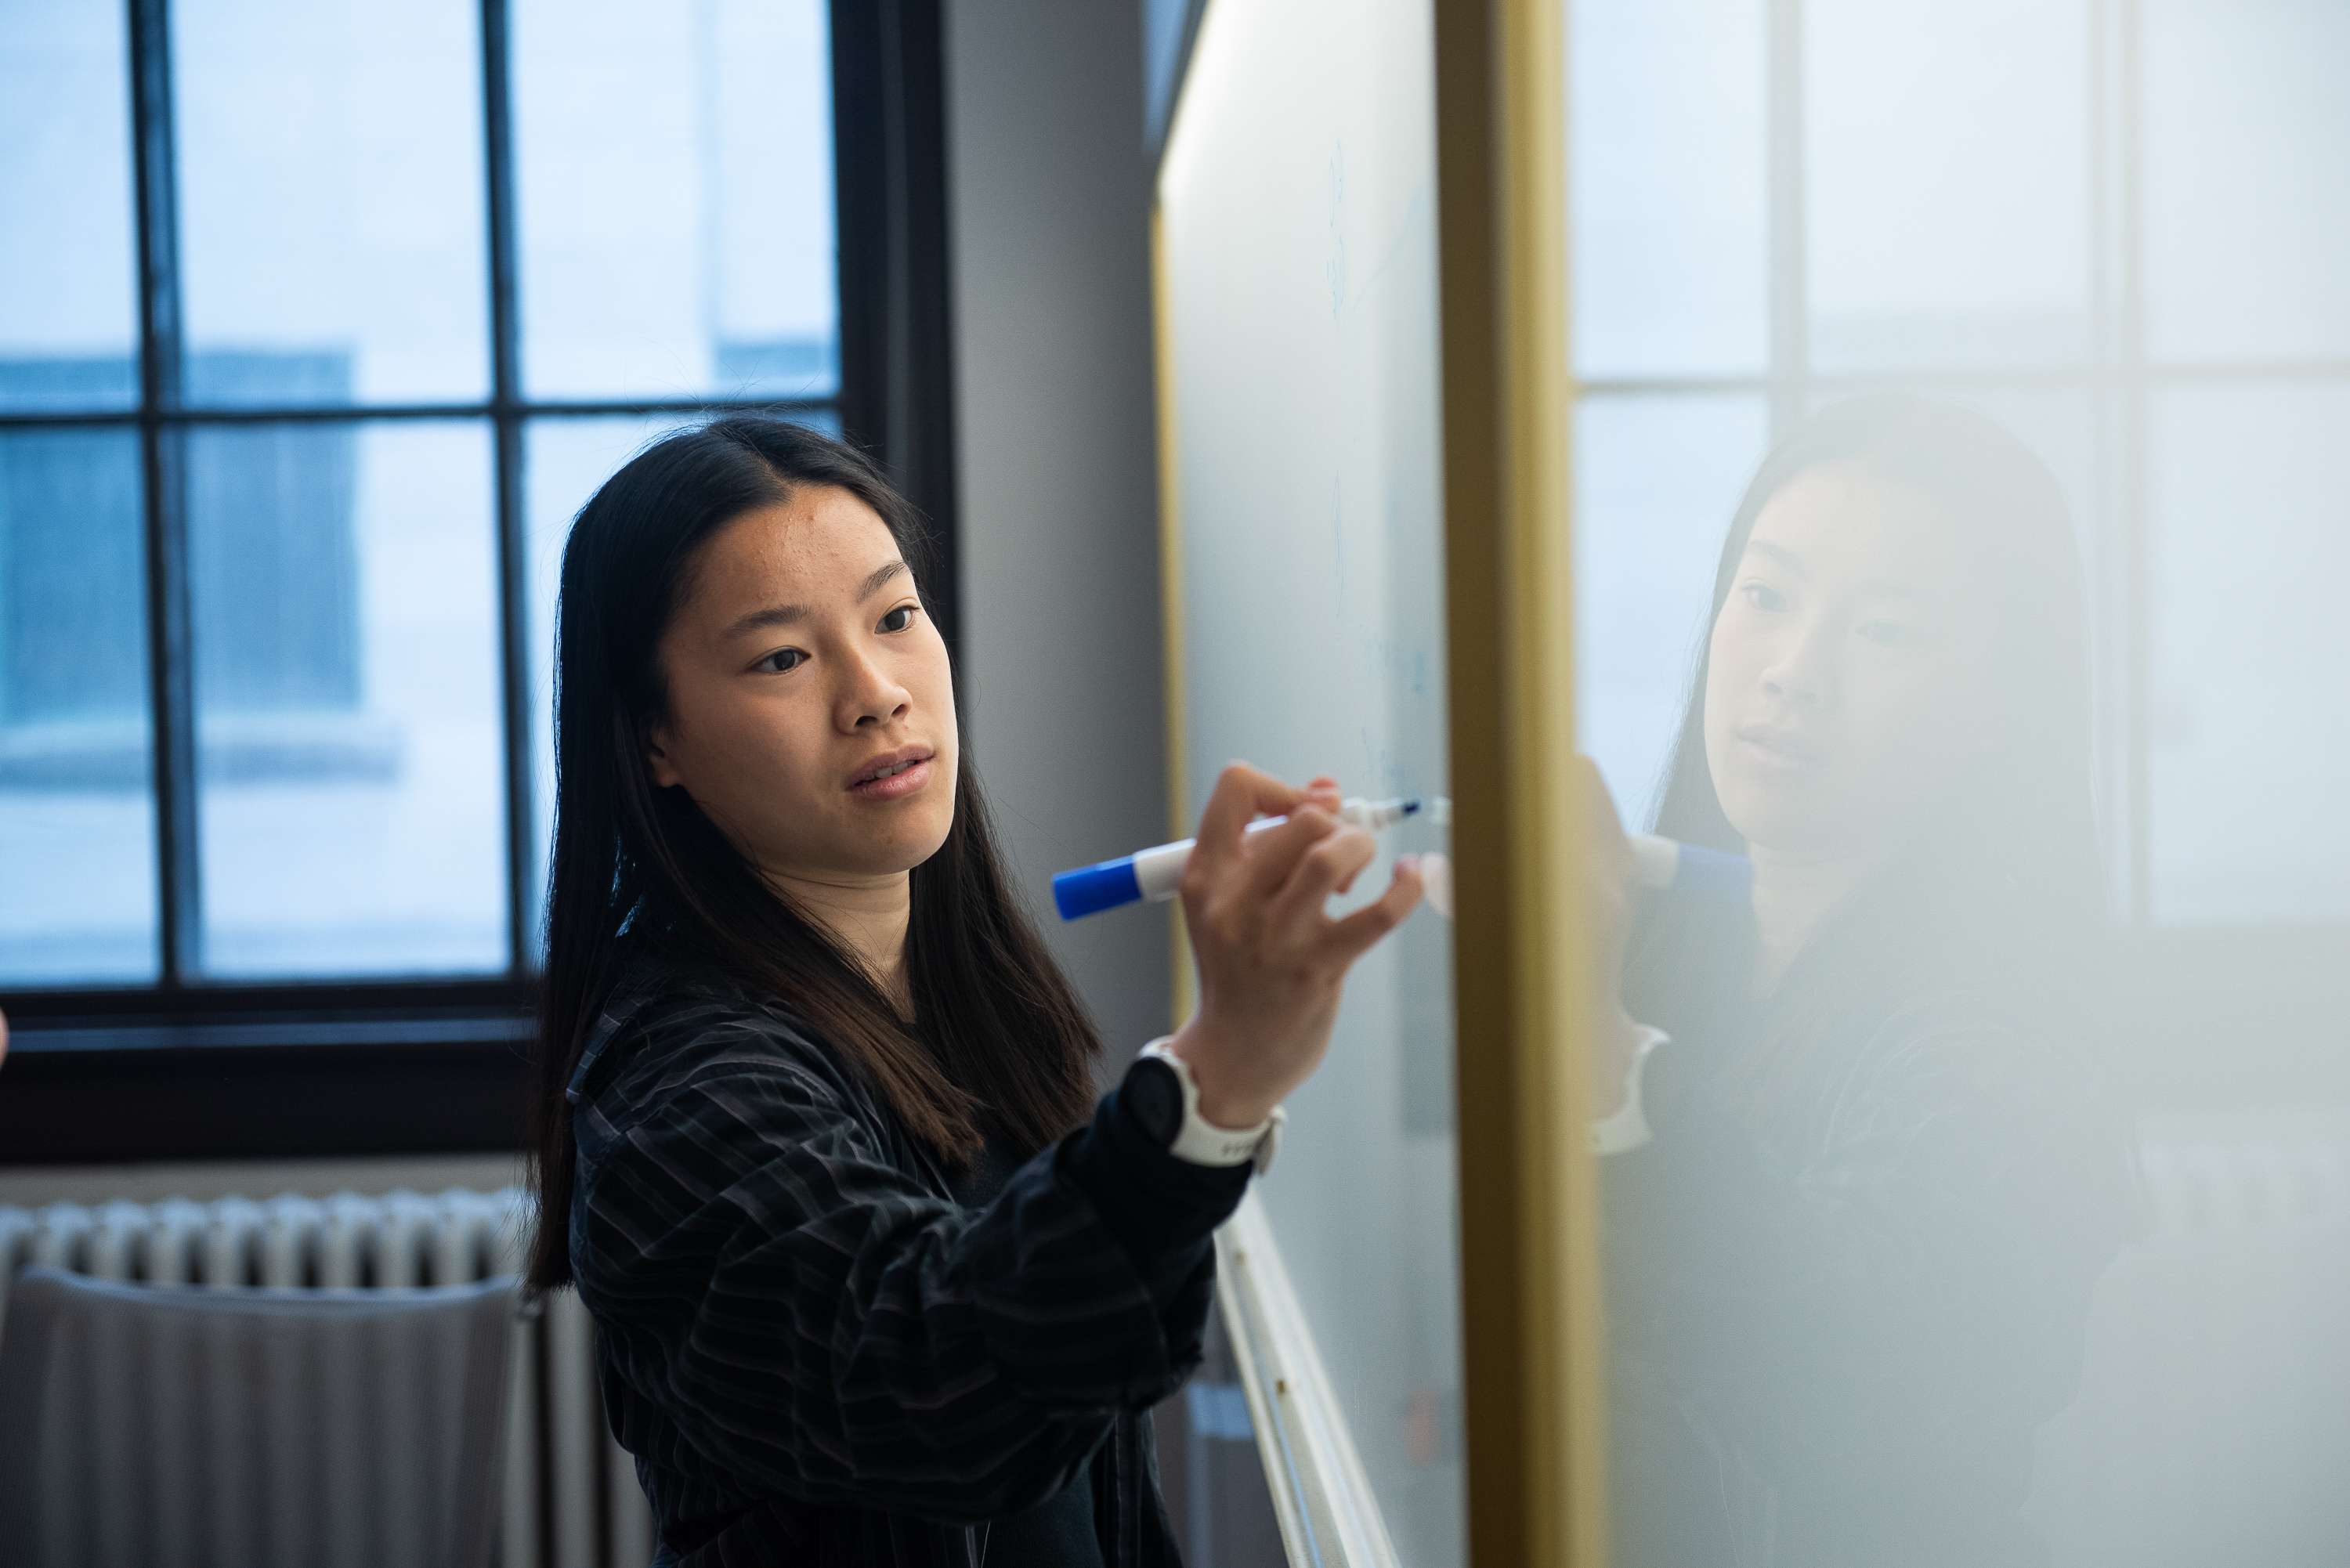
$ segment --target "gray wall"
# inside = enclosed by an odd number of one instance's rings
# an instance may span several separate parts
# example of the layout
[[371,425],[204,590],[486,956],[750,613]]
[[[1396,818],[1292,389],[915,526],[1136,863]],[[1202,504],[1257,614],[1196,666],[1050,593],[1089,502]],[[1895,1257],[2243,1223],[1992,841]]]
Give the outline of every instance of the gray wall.
[[1162,910],[1111,912],[1066,928],[1050,912],[1049,875],[1167,837],[1148,233],[1150,174],[1144,154],[1140,7],[1101,0],[951,0],[947,6],[948,100],[961,503],[962,678],[969,742],[985,776],[1014,875],[1120,1058],[1167,1027],[1170,1001],[1167,918]]

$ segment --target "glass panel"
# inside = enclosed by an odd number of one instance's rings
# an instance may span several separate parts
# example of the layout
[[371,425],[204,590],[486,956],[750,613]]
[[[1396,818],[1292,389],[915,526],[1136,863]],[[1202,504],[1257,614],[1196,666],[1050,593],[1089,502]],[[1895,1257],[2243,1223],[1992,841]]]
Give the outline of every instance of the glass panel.
[[120,409],[138,400],[134,239],[125,8],[118,0],[55,0],[0,5],[0,410]]
[[2082,0],[1814,0],[1804,7],[1807,237],[1813,364],[1824,371],[2040,364],[2080,359],[2087,356],[2090,223],[2087,94],[2089,26]]
[[[2350,1438],[2350,1099],[2343,935],[2350,915],[2350,667],[2332,597],[2350,566],[2350,379],[2159,384],[1969,377],[1962,400],[1946,372],[2081,354],[2090,89],[2134,61],[2085,57],[2093,31],[2081,7],[1890,6],[1814,0],[1802,84],[1812,213],[1814,347],[1829,367],[1916,370],[1932,402],[1856,416],[1835,390],[1759,467],[1772,495],[1726,602],[1707,669],[1702,757],[1674,780],[1660,831],[1752,857],[1751,897],[1681,886],[1638,896],[1617,992],[1628,1015],[1669,1035],[1630,1068],[1633,1033],[1601,1024],[1586,1084],[1646,1108],[1602,1161],[1615,1549],[1625,1561],[2120,1563],[2334,1562],[2350,1542],[2325,1457]],[[2345,157],[2325,69],[2339,8],[2166,5],[2147,7],[2150,283],[2166,353],[2341,352],[2337,190]],[[1673,689],[1662,646],[1644,691],[1617,691],[1649,623],[1673,624],[1712,572],[1695,541],[1676,559],[1661,517],[1724,451],[1669,402],[1592,401],[1578,435],[1577,593],[1585,732],[1634,820],[1659,722],[1627,738],[1626,713]],[[2147,771],[2151,923],[2114,921],[2095,897],[2095,849],[2117,857],[2137,765]],[[1669,56],[1621,94],[1672,92]],[[2085,593],[2070,587],[2065,531],[2081,545]],[[1664,182],[1640,198],[1669,210],[1682,193]]]
[[2153,912],[2168,922],[2350,920],[2350,646],[2342,636],[2341,587],[2350,576],[2350,386],[2178,388],[2157,400],[2152,431],[2154,530],[2150,769]]
[[468,0],[417,0],[394,6],[338,0],[182,0],[172,7],[188,397],[193,403],[246,406],[473,401],[486,397],[488,381],[478,6]]
[[829,50],[826,7],[816,0],[713,0],[699,5],[649,6],[611,0],[515,0],[513,13],[525,381],[533,398],[785,398],[830,396],[838,386]]
[[[1768,354],[1764,6],[1760,0],[1575,0],[1569,21],[1574,347],[1578,373],[1589,377],[1757,374]],[[1670,204],[1647,199],[1660,185],[1677,192]]]
[[2230,360],[2350,356],[2350,192],[2345,192],[2345,167],[2350,167],[2350,94],[2343,90],[2342,64],[2350,58],[2350,10],[2333,0],[2150,0],[2145,8],[2145,101],[2146,271],[2150,351],[2160,358]]
[[0,985],[152,981],[158,971],[158,925],[140,444],[132,431],[58,430],[0,432]]
[[476,423],[435,421],[204,428],[191,433],[189,480],[205,968],[224,978],[491,971],[507,963],[503,750],[489,435]]
[[1767,409],[1761,396],[1648,396],[1591,398],[1578,407],[1575,435],[1576,745],[1596,761],[1628,823],[1643,825],[1651,817],[1708,620],[1710,590],[1723,535],[1765,441]]

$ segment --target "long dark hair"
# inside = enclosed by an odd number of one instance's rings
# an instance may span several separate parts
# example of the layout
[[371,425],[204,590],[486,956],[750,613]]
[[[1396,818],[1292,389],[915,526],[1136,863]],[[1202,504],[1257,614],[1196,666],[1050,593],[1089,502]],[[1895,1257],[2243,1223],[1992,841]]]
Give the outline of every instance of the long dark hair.
[[1100,1039],[1073,990],[1021,911],[1003,873],[968,747],[961,752],[952,827],[940,851],[912,871],[906,958],[915,1017],[903,1023],[874,981],[825,929],[776,894],[681,787],[657,788],[646,766],[645,734],[667,701],[656,650],[702,545],[730,521],[811,486],[838,487],[880,516],[921,584],[929,549],[920,516],[860,452],[823,433],[775,419],[734,416],[665,437],[617,472],[577,514],[563,557],[556,670],[556,820],[531,1119],[532,1170],[540,1211],[529,1276],[542,1289],[571,1280],[568,1234],[577,1149],[566,1089],[618,971],[619,944],[737,983],[786,1009],[861,1074],[915,1137],[951,1166],[968,1167],[990,1131],[1025,1154],[1056,1138],[1088,1114]]
[[[1719,559],[1710,615],[1656,818],[1656,831],[1670,838],[1740,852],[1745,846],[1718,800],[1706,754],[1704,720],[1711,629],[1731,591],[1759,512],[1795,476],[1818,464],[1845,462],[1931,498],[1967,533],[1984,566],[1994,606],[1991,683],[1996,701],[1998,741],[1950,783],[1930,819],[1867,888],[1818,929],[1763,1010],[1759,1036],[1732,1071],[1746,1102],[1765,1116],[1804,1075],[1806,1046],[1841,1017],[1880,1011],[1934,978],[1997,977],[2003,984],[2070,985],[2090,971],[2103,893],[2094,804],[2085,608],[2080,557],[2058,481],[2036,455],[1984,415],[1905,394],[1856,398],[1819,411],[1773,449],[1755,473],[1733,517]],[[1687,903],[1652,908],[1636,933],[1626,989],[1659,1013],[1686,1008],[1694,988],[1733,984],[1752,921]]]

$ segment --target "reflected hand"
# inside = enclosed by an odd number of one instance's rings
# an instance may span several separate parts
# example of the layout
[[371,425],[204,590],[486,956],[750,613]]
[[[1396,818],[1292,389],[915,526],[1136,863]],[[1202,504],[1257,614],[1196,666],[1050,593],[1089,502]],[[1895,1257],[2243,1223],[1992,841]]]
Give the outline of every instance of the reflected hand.
[[1615,1112],[1625,1102],[1631,1060],[1643,1034],[1622,1004],[1621,983],[1630,924],[1640,886],[1638,866],[1597,765],[1588,757],[1577,756],[1575,773],[1586,826],[1587,905],[1592,1009],[1586,1066],[1586,1116],[1596,1120]]
[[[1217,1127],[1243,1129],[1259,1122],[1317,1066],[1327,1047],[1347,971],[1358,957],[1403,919],[1420,898],[1420,878],[1409,857],[1399,857],[1390,887],[1376,902],[1336,920],[1325,912],[1329,897],[1347,890],[1377,852],[1370,834],[1337,822],[1340,795],[1335,780],[1320,776],[1300,791],[1243,763],[1225,768],[1205,811],[1180,888],[1183,912],[1201,977],[1201,1010],[1177,1033],[1171,1049],[1187,1063],[1200,1088],[1200,1115]],[[1253,816],[1286,814],[1287,823],[1255,834],[1243,834]]]

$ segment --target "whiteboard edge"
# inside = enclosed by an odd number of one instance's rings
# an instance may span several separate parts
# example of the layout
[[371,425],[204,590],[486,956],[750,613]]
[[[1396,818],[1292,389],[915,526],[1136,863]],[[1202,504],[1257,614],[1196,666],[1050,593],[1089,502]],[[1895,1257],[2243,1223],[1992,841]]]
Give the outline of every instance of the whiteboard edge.
[[1293,1292],[1268,1217],[1252,1188],[1232,1218],[1216,1232],[1218,1297],[1289,1562],[1301,1568],[1399,1568],[1399,1561],[1302,1310]]

